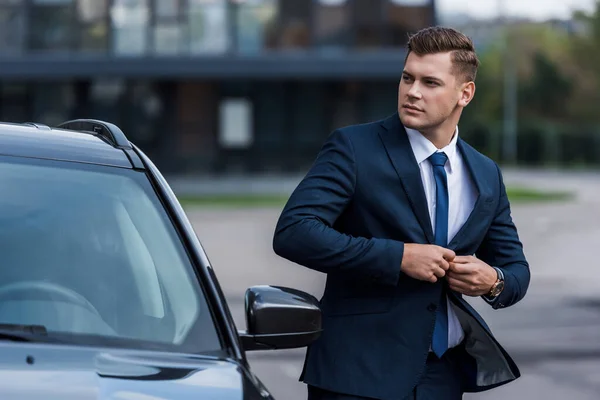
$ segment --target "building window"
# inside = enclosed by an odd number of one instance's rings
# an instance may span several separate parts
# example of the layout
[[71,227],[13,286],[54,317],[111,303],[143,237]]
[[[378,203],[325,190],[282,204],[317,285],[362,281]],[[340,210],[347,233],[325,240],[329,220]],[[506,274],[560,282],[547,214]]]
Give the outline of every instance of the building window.
[[171,150],[177,156],[170,158],[169,166],[179,172],[194,172],[200,170],[210,170],[217,154],[217,137],[219,129],[218,118],[218,82],[212,81],[180,81],[177,85],[174,107],[176,111],[172,145]]
[[79,40],[79,49],[85,51],[107,51],[109,46],[108,39],[109,35],[108,26],[108,0],[78,0],[77,5],[77,18],[80,31]]
[[156,19],[171,19],[175,20],[179,17],[180,13],[181,6],[182,0],[155,0],[155,13]]
[[25,82],[5,82],[0,85],[0,117],[1,121],[20,123],[32,120],[31,111],[31,87]]
[[274,47],[277,35],[275,31],[275,26],[277,14],[277,3],[273,0],[263,0],[241,1],[234,1],[235,24],[236,40],[238,52],[251,54],[262,52],[265,48]]
[[170,101],[170,99],[164,99],[157,87],[156,82],[150,81],[135,81],[130,83],[127,95],[127,107],[129,107],[125,116],[124,124],[131,140],[135,142],[142,148],[154,146],[156,140],[159,139],[160,132],[159,125],[160,120],[168,117],[163,113],[164,105],[164,101]]
[[121,114],[130,111],[121,109],[119,105],[126,89],[126,84],[122,79],[96,78],[90,82],[89,98],[90,108],[89,112],[91,117],[94,118],[113,122],[119,126],[122,126]]
[[353,0],[354,39],[354,47],[360,49],[372,49],[382,47],[384,42],[383,37],[383,2],[387,0]]
[[20,53],[23,47],[24,29],[24,17],[23,8],[19,5],[16,4],[12,6],[0,6],[0,54],[5,53]]
[[74,48],[76,43],[76,37],[74,28],[75,16],[75,9],[73,0],[34,0],[30,12],[30,48],[33,50],[49,50],[53,51],[62,50],[68,51]]
[[83,51],[106,51],[108,48],[108,28],[106,22],[97,22],[89,24],[81,25],[79,49]]
[[314,46],[323,50],[336,50],[347,47],[350,43],[351,13],[349,0],[315,0],[314,21]]
[[245,149],[251,147],[253,143],[254,136],[253,127],[253,117],[252,102],[247,99],[241,98],[228,98],[222,99],[219,110],[219,114],[220,118],[219,123],[220,129],[218,138],[220,147],[227,149]]
[[312,14],[312,5],[310,0],[305,1],[289,0],[233,0],[235,14],[237,50],[242,53],[255,53],[267,50],[291,50],[306,49],[311,46]]
[[153,29],[154,52],[157,54],[173,55],[180,54],[184,48],[184,27],[175,23],[157,23]]
[[281,49],[291,50],[305,49],[311,46],[312,39],[311,30],[311,11],[312,5],[310,1],[284,0],[280,0],[277,18],[277,26],[276,28],[278,40],[277,47]]
[[409,35],[434,23],[431,0],[388,0],[384,27],[385,26],[387,41],[387,45],[394,47],[405,47]]
[[183,21],[183,13],[182,0],[154,0],[154,24],[152,29],[153,35],[154,54],[160,54],[175,55],[183,52],[187,46],[187,34],[186,36],[187,21]]
[[227,51],[230,45],[230,32],[228,14],[228,4],[227,0],[188,0],[189,7],[188,14],[188,20],[190,44],[190,52],[194,54],[213,53],[222,53]]
[[148,0],[113,0],[113,4],[111,10],[111,22],[113,33],[113,50],[115,54],[122,55],[140,55],[146,53],[148,46],[148,35],[149,17],[150,13]]
[[33,120],[51,126],[56,126],[70,119],[74,105],[74,85],[70,82],[43,82],[32,86],[32,90],[33,110],[32,109]]

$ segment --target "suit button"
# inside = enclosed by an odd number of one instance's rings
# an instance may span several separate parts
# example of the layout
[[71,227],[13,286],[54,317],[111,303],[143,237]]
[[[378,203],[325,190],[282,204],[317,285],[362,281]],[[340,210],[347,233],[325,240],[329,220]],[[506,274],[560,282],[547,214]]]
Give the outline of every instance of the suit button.
[[432,303],[427,306],[427,310],[432,312],[437,310],[437,305]]

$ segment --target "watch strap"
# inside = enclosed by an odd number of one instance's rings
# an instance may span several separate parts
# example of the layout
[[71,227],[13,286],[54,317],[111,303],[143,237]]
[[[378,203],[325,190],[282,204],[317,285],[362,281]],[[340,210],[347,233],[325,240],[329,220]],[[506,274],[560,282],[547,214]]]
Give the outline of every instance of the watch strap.
[[498,279],[502,281],[506,280],[504,279],[504,275],[501,269],[497,267],[493,267],[496,271],[498,275]]

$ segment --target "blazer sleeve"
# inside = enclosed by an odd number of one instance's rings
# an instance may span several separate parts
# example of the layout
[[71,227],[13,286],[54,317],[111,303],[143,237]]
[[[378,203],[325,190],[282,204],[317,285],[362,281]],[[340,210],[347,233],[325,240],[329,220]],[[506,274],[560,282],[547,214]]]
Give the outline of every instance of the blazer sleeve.
[[290,197],[277,223],[273,240],[273,248],[276,254],[293,262],[323,273],[345,273],[386,285],[397,285],[405,246],[402,242],[387,239],[356,237],[337,231],[333,226],[353,197],[357,180],[355,154],[351,141],[343,131],[337,130],[332,133],[326,141],[309,171]]
[[495,309],[509,307],[520,301],[525,295],[528,289],[530,281],[530,268],[523,251],[523,246],[518,236],[517,230],[511,216],[510,205],[500,169],[495,165],[499,176],[500,196],[494,219],[477,252],[477,256],[491,266],[500,268],[504,276],[505,286],[501,294],[491,301],[484,296],[482,297]]

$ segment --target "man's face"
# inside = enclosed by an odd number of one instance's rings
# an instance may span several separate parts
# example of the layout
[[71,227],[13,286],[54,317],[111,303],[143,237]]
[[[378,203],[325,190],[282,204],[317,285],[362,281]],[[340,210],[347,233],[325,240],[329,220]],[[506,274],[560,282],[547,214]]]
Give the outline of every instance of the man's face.
[[462,82],[461,78],[454,75],[452,67],[451,53],[443,53],[429,54],[421,56],[411,52],[407,58],[399,87],[398,111],[403,125],[409,128],[418,130],[425,133],[444,125],[446,121],[456,124],[462,108],[468,103],[473,93],[469,93],[469,88],[473,83]]

